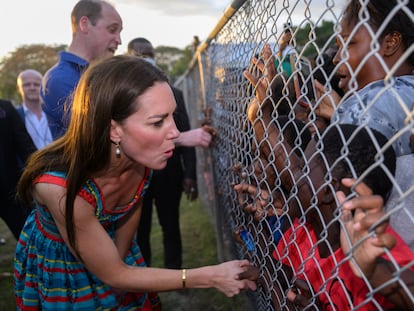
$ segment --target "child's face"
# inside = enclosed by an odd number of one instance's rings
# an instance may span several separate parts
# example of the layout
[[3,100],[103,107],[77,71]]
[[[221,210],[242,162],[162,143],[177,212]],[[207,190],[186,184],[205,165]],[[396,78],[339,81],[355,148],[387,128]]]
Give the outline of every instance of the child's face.
[[[352,32],[356,26],[354,24],[350,24],[346,19],[341,22],[341,32],[337,38],[337,43],[339,48],[333,60],[334,64],[339,64],[336,73],[339,79],[339,83],[338,86],[346,92],[349,90],[349,83],[353,84],[357,81],[357,91],[368,84],[381,78],[380,74],[383,74],[383,70],[379,62],[375,56],[369,54],[373,52],[371,48],[372,37],[369,31],[369,27],[365,24],[358,26],[358,29],[351,35]],[[356,81],[351,79],[356,75]],[[344,63],[341,62],[343,59]]]

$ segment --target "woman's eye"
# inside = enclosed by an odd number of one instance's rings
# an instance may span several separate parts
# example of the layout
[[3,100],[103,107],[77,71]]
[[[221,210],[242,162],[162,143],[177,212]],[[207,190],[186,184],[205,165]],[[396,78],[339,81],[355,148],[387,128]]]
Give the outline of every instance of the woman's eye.
[[160,121],[155,122],[152,124],[156,127],[161,127],[163,124],[164,120],[160,120]]

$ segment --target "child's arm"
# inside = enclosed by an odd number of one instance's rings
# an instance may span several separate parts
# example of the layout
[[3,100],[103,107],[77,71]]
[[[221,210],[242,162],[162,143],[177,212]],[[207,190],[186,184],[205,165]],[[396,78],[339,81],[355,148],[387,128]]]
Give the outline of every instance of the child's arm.
[[[338,192],[339,203],[343,203],[342,208],[342,214],[343,228],[341,231],[341,245],[345,254],[352,250],[352,259],[350,263],[352,269],[357,276],[367,278],[372,286],[376,288],[381,286],[395,277],[396,268],[394,264],[382,257],[386,249],[392,249],[396,244],[396,239],[394,235],[386,231],[388,224],[388,220],[382,210],[383,206],[383,201],[380,196],[372,195],[372,191],[364,183],[356,185],[355,190],[360,196],[345,202],[345,196],[342,192]],[[414,293],[414,271],[405,268],[399,275],[396,282],[392,282],[380,291],[382,295],[398,306],[412,310],[414,309],[414,304],[409,295]],[[347,187],[355,186],[355,181],[351,179],[343,179],[342,183]]]

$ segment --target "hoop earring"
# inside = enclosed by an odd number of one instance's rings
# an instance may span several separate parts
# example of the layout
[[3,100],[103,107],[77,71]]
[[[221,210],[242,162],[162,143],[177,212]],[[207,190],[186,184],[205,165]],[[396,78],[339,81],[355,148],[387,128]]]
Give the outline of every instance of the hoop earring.
[[116,145],[115,153],[117,158],[120,158],[121,154],[120,146],[120,142],[117,142]]

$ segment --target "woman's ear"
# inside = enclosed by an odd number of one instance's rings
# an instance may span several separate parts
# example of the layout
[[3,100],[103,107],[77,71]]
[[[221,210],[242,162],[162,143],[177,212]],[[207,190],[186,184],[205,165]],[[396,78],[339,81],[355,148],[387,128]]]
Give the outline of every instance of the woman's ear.
[[401,33],[400,33],[396,31],[386,35],[384,38],[382,46],[384,56],[386,57],[390,57],[396,54],[399,50],[403,48],[403,44],[402,37]]
[[122,137],[122,129],[119,124],[119,123],[113,120],[111,120],[110,136],[110,140],[114,142],[120,142]]

